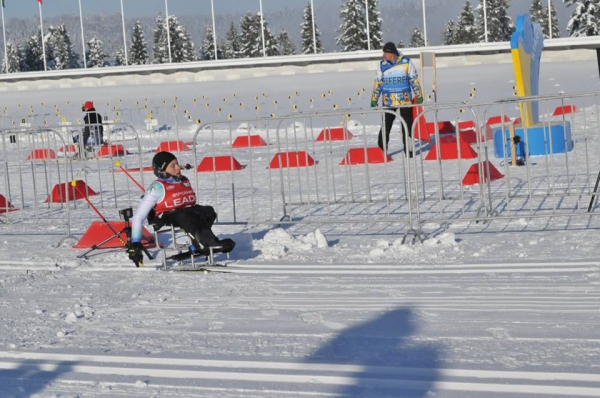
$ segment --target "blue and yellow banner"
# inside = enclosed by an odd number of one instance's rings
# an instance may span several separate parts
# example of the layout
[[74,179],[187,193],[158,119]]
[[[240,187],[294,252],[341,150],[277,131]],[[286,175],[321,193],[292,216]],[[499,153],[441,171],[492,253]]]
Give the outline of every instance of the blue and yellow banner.
[[[517,95],[520,97],[535,96],[539,95],[539,77],[541,56],[544,44],[544,38],[541,26],[532,22],[529,14],[522,14],[517,17],[516,24],[516,29],[511,38],[511,49],[515,74]],[[523,126],[530,127],[539,122],[539,113],[537,100],[520,104],[521,119]]]

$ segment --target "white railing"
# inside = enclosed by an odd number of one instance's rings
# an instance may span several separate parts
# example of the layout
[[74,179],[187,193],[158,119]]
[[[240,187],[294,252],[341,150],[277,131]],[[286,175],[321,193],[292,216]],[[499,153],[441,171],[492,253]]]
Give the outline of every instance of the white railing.
[[[304,66],[310,64],[338,64],[347,62],[368,61],[380,59],[381,55],[381,50],[365,51],[318,54],[310,54],[256,58],[201,61],[197,62],[124,66],[114,67],[61,70],[41,72],[25,72],[0,75],[0,83],[28,80],[115,76],[121,75],[158,73],[195,72],[207,70],[236,68],[286,66]],[[510,42],[496,42],[494,43],[482,43],[441,46],[432,46],[417,48],[407,48],[402,50],[407,56],[416,55],[422,52],[433,52],[442,56],[495,53],[510,52]],[[600,35],[591,37],[565,38],[546,40],[544,44],[546,50],[556,50],[589,49],[600,48]]]

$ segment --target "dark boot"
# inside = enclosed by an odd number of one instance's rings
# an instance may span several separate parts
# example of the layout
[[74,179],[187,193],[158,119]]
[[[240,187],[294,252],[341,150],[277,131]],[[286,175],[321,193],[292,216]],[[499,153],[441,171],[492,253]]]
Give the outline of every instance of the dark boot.
[[227,253],[231,252],[234,248],[236,244],[235,243],[232,239],[226,238],[227,239],[218,240],[218,245],[222,248],[219,250],[223,253]]

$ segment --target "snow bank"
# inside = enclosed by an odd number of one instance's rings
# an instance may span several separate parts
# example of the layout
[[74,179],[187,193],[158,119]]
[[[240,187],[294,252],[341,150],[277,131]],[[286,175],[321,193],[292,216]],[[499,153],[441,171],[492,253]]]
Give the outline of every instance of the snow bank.
[[295,237],[284,229],[278,228],[267,232],[263,239],[253,241],[253,248],[261,252],[260,258],[271,260],[285,257],[293,253],[302,253],[311,252],[317,249],[325,249],[329,247],[328,241],[319,229],[306,235],[302,235]]
[[450,248],[455,251],[460,251],[460,249],[454,233],[444,233],[430,237],[421,243],[418,240],[415,244],[407,243],[402,244],[402,238],[397,239],[391,243],[386,240],[380,240],[376,242],[375,247],[369,252],[369,257],[374,258],[379,258],[386,257],[392,259],[397,259],[436,258],[446,253]]

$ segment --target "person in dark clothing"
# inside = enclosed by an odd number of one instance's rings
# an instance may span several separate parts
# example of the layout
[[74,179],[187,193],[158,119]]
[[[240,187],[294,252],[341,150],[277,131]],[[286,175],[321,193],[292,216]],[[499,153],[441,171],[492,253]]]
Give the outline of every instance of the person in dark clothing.
[[[418,104],[423,103],[423,96],[416,69],[410,59],[400,53],[393,42],[387,42],[383,48],[383,60],[380,62],[371,100],[371,107],[378,107],[379,97],[383,97],[383,107],[394,112],[400,109],[400,114],[407,124],[407,134],[402,133],[405,154],[412,157],[412,145],[406,142],[406,136],[412,138],[413,108],[406,105],[412,105],[415,98]],[[383,151],[387,152],[390,132],[397,114],[385,113],[384,124],[379,132],[378,145]],[[385,130],[385,139],[383,134]]]
[[[104,140],[103,137],[103,133],[102,116],[95,110],[94,105],[92,101],[88,101],[83,105],[82,109],[85,113],[83,120],[84,125],[83,130],[83,140],[82,145],[85,147],[99,145],[103,144]],[[92,138],[92,142],[91,145],[88,141],[91,136]]]
[[131,260],[138,265],[142,258],[143,247],[141,242],[143,221],[154,211],[154,223],[160,225],[171,225],[183,229],[192,240],[191,251],[197,254],[206,254],[208,248],[212,246],[213,252],[227,253],[233,250],[235,243],[232,239],[218,239],[211,230],[217,215],[212,206],[203,206],[196,204],[196,196],[189,180],[181,174],[181,168],[176,157],[172,153],[163,151],[156,154],[153,159],[152,165],[154,172],[158,179],[152,183],[146,191],[132,218],[132,243],[128,253]]

